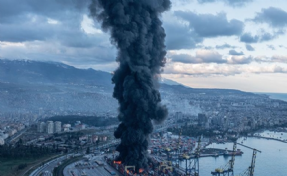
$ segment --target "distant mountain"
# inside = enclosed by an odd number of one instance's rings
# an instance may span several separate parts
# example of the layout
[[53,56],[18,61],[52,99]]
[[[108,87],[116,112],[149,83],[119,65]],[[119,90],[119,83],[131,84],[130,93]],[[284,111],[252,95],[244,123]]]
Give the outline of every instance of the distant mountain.
[[111,74],[102,71],[98,71],[93,69],[80,69],[60,63],[52,62],[27,61],[20,60],[0,60],[0,81],[4,82],[15,83],[53,83],[51,84],[58,83],[69,83],[86,84],[90,84],[110,86],[111,84]]
[[[92,69],[79,69],[62,63],[54,62],[44,62],[25,60],[0,60],[0,81],[4,82],[15,83],[75,83],[92,84],[106,86],[111,86],[111,79],[112,75],[109,73]],[[160,82],[164,84],[171,85],[182,85],[178,83],[169,79],[161,78]]]
[[183,93],[185,94],[192,93],[204,95],[226,95],[224,96],[231,95],[255,95],[254,93],[244,92],[239,90],[229,89],[216,89],[198,88],[192,88],[181,85],[170,85],[162,84],[161,87],[161,89],[172,91],[176,93]]
[[174,85],[183,85],[179,83],[172,80],[167,79],[163,78],[161,78],[160,82],[161,84]]
[[[52,62],[47,62],[15,60],[0,60],[0,113],[14,113],[25,114],[25,113],[49,116],[54,115],[68,115],[77,114],[88,115],[103,114],[107,113],[113,115],[117,115],[117,102],[112,96],[113,86],[111,80],[112,75],[109,73],[92,69],[80,69],[60,63]],[[163,103],[166,104],[171,112],[178,111],[195,114],[201,111],[200,108],[191,107],[190,97],[194,97],[218,96],[240,95],[241,97],[246,96],[261,96],[236,90],[216,89],[196,89],[184,86],[174,81],[162,78],[160,90],[162,94]]]
[[[25,60],[0,60],[0,81],[5,82],[17,84],[25,84],[29,83],[36,84],[34,83],[43,84],[54,84],[61,83],[95,85],[99,85],[103,86],[108,87],[112,86],[111,81],[112,74],[106,72],[92,69],[79,69],[62,63],[54,62],[45,62]],[[175,91],[188,91],[200,93],[210,93],[208,92],[219,93],[225,92],[234,93],[247,93],[238,90],[224,89],[194,89],[183,85],[179,83],[169,79],[161,78],[160,83],[164,85],[162,86],[167,89],[175,89]]]

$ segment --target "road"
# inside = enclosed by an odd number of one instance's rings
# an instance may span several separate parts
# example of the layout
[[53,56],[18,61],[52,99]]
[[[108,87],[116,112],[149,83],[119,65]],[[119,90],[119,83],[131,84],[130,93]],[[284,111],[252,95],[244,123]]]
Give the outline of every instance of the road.
[[[44,164],[44,166],[41,166],[39,167],[30,174],[30,176],[38,176],[43,172],[48,171],[52,173],[54,168],[58,165],[58,163],[63,161],[66,157],[66,156],[66,155],[59,158],[54,159]],[[119,143],[119,140],[112,140],[112,141],[106,144],[99,146],[99,149],[101,149],[109,147],[113,145],[115,145]],[[101,172],[104,172],[101,168],[97,169]],[[82,152],[82,153],[86,153],[85,152],[86,149],[83,149]],[[70,153],[69,155],[74,155]]]
[[5,140],[5,143],[9,144],[18,138],[24,133],[27,131],[27,128],[24,129],[20,131],[19,131],[15,134],[9,138]]
[[63,162],[63,159],[64,161],[67,157],[67,155],[63,155],[65,156],[62,156],[58,158],[52,160],[46,163],[42,166],[39,167],[30,174],[29,176],[38,176],[43,172],[47,171],[51,173],[53,173],[53,169],[57,166],[59,162]]

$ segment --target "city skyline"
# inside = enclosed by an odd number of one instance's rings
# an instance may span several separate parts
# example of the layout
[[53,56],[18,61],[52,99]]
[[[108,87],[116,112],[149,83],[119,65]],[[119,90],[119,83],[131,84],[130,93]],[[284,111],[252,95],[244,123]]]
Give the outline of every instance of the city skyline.
[[[286,87],[287,59],[285,42],[287,38],[285,30],[287,25],[287,10],[284,6],[284,0],[273,2],[254,0],[233,1],[229,0],[198,0],[188,1],[184,0],[178,1],[173,0],[172,8],[162,16],[163,24],[167,34],[166,44],[168,50],[166,66],[162,77],[171,79],[188,86],[198,88],[221,88],[236,89],[253,92],[276,92],[287,93]],[[54,0],[40,2],[20,1],[22,2],[0,0],[0,27],[1,31],[0,38],[0,59],[20,59],[62,62],[80,68],[91,68],[111,72],[118,66],[115,61],[116,49],[110,43],[109,34],[102,31],[99,23],[93,21],[89,16],[88,9],[89,1],[83,1],[75,0],[71,2],[66,0],[59,2]]]

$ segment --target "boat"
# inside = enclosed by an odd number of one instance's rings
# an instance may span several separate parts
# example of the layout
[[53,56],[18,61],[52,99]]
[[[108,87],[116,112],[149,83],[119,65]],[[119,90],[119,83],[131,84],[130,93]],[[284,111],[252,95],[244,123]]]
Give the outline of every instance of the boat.
[[239,156],[240,156],[244,153],[239,149],[236,151],[235,152],[226,150],[223,155],[226,156],[234,156],[232,155]]

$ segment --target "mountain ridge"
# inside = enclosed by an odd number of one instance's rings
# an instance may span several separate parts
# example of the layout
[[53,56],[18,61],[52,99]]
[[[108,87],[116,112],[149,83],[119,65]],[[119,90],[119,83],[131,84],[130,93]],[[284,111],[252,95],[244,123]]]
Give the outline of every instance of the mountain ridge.
[[[93,69],[81,69],[61,63],[53,62],[26,61],[0,60],[0,114],[8,114],[12,117],[19,114],[37,114],[36,116],[46,117],[58,115],[71,115],[75,114],[88,115],[94,115],[109,114],[109,116],[117,116],[118,102],[113,97],[113,85],[111,79],[113,74]],[[162,98],[162,103],[166,105],[171,112],[181,112],[195,114],[201,112],[201,108],[192,102],[193,98],[206,99],[213,97],[212,99],[217,101],[221,97],[235,96],[240,97],[254,97],[265,96],[231,89],[205,89],[191,88],[177,83],[173,81],[165,80],[160,84],[160,90]]]
[[[23,83],[31,82],[34,83],[44,83],[42,82],[51,83],[71,83],[75,82],[80,83],[100,84],[104,84],[108,85],[111,81],[112,74],[107,72],[90,68],[86,69],[82,69],[62,63],[58,62],[44,61],[22,60],[16,60],[0,59],[0,82]],[[178,87],[183,88],[183,87],[194,90],[203,91],[235,91],[247,93],[252,93],[239,90],[233,89],[209,88],[193,88],[182,84],[175,81],[164,78],[161,78],[160,83],[170,86]],[[87,80],[83,83],[83,78]],[[11,72],[15,70],[17,72]],[[51,70],[53,72],[51,75]]]

